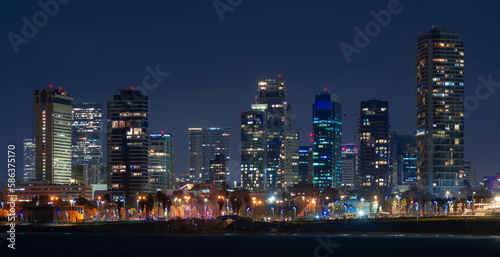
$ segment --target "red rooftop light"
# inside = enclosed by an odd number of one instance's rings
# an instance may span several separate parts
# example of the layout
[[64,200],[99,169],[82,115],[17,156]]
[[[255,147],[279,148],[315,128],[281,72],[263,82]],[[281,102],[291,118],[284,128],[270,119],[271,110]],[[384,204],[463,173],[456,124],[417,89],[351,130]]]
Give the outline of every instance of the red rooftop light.
[[280,78],[283,76],[280,74],[277,76]]
[[132,86],[129,88],[132,90],[134,90],[134,87]]
[[49,87],[52,88],[52,84],[50,84]]
[[62,90],[62,87],[59,87],[59,90]]
[[164,131],[161,131],[161,134],[164,134]]

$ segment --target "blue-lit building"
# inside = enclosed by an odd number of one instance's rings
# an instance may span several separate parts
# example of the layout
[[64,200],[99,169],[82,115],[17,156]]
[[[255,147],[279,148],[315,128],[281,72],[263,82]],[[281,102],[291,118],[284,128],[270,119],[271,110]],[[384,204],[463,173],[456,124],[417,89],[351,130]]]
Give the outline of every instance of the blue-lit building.
[[342,184],[341,178],[342,168],[341,164],[342,130],[342,111],[339,97],[330,93],[325,91],[316,96],[313,106],[313,184],[315,184],[322,190],[327,187],[339,188]]
[[400,167],[399,166],[397,170],[401,172],[402,184],[407,185],[417,185],[417,160],[418,156],[419,155],[414,152],[404,152],[399,158],[398,164]]

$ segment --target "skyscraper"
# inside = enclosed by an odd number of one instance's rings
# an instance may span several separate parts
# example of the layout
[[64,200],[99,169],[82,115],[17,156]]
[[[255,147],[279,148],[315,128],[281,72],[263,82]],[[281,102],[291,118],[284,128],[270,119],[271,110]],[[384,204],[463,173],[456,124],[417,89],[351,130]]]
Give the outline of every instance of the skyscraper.
[[253,192],[263,192],[267,190],[266,183],[267,157],[266,151],[267,143],[267,104],[252,104],[251,111],[243,112],[241,114],[241,186]]
[[476,169],[474,165],[474,162],[470,161],[465,161],[464,164],[464,183],[466,180],[469,184],[471,188],[477,188],[478,186],[477,177],[477,173]]
[[35,140],[31,138],[28,138],[23,140],[23,181],[31,181],[36,180],[35,165],[36,151],[36,147]]
[[162,132],[158,133],[150,134],[149,156],[148,165],[148,192],[153,193],[160,192],[166,192],[167,189],[174,189],[174,183],[175,168],[174,163],[174,142],[171,134],[166,134]]
[[46,181],[51,184],[70,184],[71,178],[71,147],[72,129],[71,125],[73,96],[69,94],[61,88],[56,89],[51,86],[35,90],[34,96],[35,138],[36,152],[35,169],[37,181]]
[[145,192],[148,180],[148,163],[149,135],[148,131],[149,105],[148,97],[144,95],[139,90],[129,89],[120,90],[120,94],[114,96],[113,100],[108,102],[107,107],[107,130],[108,188],[110,190],[123,191],[127,204],[132,203],[130,200],[135,199],[136,195]]
[[342,183],[341,179],[342,169],[341,149],[342,141],[342,110],[339,97],[330,93],[325,90],[315,97],[315,102],[313,105],[313,183],[317,185],[321,191],[328,187],[337,188],[341,187]]
[[[394,187],[396,185],[409,184],[416,184],[416,154],[417,156],[416,147],[416,139],[414,135],[400,135],[396,132],[391,132],[390,145],[390,165],[392,170],[391,175],[392,173],[391,183]],[[413,181],[413,176],[415,178]]]
[[416,97],[418,154],[417,175],[419,189],[427,191],[436,195],[444,195],[445,191],[456,192],[463,187],[464,145],[464,46],[458,33],[447,31],[441,28],[434,28],[418,37],[416,59]]
[[73,123],[72,127],[73,131],[72,136],[72,165],[81,165],[83,168],[83,183],[87,185],[101,183],[101,172],[103,164],[103,153],[102,144],[103,140],[102,129],[102,105],[95,103],[79,103],[73,105]]
[[[298,131],[291,128],[291,106],[286,99],[286,84],[279,74],[278,78],[271,78],[258,82],[258,94],[256,97],[257,104],[253,104],[251,111],[242,113],[242,150],[241,154],[242,160],[241,172],[242,178],[242,186],[253,191],[263,191],[274,192],[286,190],[287,186],[298,183]],[[263,174],[264,185],[262,185],[260,179]],[[264,149],[261,154],[260,149]],[[261,133],[265,134],[263,137]]]
[[354,144],[342,144],[342,174],[341,179],[343,188],[344,187],[356,188],[360,185],[358,181],[360,177],[359,170],[359,153],[358,155],[359,150],[358,146]]
[[219,185],[226,181],[227,175],[226,159],[224,155],[220,154],[221,155],[216,155],[214,159],[209,161],[210,177],[210,181],[214,184]]
[[308,146],[300,146],[298,151],[299,157],[299,184],[311,184],[312,182],[312,147]]
[[[198,183],[204,183],[210,179],[210,160],[214,159],[216,155],[224,154],[227,163],[230,159],[229,143],[230,133],[230,128],[208,127],[210,128],[189,128],[189,166],[191,178]],[[229,173],[226,170],[226,177]]]
[[361,186],[382,193],[389,193],[389,187],[391,171],[389,167],[390,145],[389,134],[390,136],[389,109],[389,105],[387,101],[371,99],[371,100],[361,102],[361,107],[359,127],[359,152],[361,180]]
[[292,153],[284,150],[285,136],[291,128],[291,106],[286,99],[286,84],[279,74],[278,78],[271,78],[258,82],[258,95],[256,101],[260,104],[267,104],[267,110],[268,114],[266,123],[267,127],[266,158],[267,165],[266,170],[266,186],[268,191],[273,192],[286,189],[284,185],[286,171],[282,157],[286,159],[286,155],[291,155]]
[[282,164],[279,166],[284,168],[280,169],[281,173],[282,172],[281,176],[283,177],[281,188],[285,190],[290,186],[298,184],[299,180],[299,156],[298,152],[299,148],[299,131],[295,129],[289,129],[285,131],[283,141],[281,152],[282,152],[281,157]]

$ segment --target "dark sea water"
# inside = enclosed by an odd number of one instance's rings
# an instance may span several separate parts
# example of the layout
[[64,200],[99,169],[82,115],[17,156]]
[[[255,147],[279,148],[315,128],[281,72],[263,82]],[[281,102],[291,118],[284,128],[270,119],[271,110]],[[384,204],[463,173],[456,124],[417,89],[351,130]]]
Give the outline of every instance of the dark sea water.
[[352,256],[457,256],[500,256],[500,237],[496,237],[429,235],[397,235],[393,234],[361,235],[246,235],[221,234],[213,235],[176,235],[114,234],[95,234],[25,233],[16,235],[16,251],[7,250],[4,237],[0,246],[0,256],[85,256],[89,257],[98,256],[222,256],[309,256],[313,257]]

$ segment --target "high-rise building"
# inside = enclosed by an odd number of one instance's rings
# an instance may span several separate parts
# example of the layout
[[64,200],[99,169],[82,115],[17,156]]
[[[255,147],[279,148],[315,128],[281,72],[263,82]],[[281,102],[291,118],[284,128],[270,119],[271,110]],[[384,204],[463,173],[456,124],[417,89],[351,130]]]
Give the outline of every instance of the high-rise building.
[[417,183],[417,177],[416,173],[417,169],[417,162],[418,156],[414,150],[412,150],[416,148],[410,148],[409,150],[404,152],[403,154],[399,155],[398,162],[398,173],[401,177],[401,184],[406,185],[416,185]]
[[108,102],[107,107],[107,154],[108,190],[123,191],[126,199],[126,204],[132,206],[132,199],[147,190],[148,174],[148,161],[149,139],[148,125],[149,111],[149,104],[148,97],[133,88],[121,90],[119,94],[114,96],[113,100]]
[[175,181],[174,178],[175,173],[174,158],[174,142],[171,134],[167,134],[162,132],[163,133],[156,133],[150,134],[149,156],[148,165],[148,192],[153,194],[160,191],[165,192],[169,189],[173,189]]
[[[291,128],[291,106],[286,99],[286,84],[279,74],[278,78],[271,78],[258,82],[258,94],[256,97],[256,104],[252,104],[252,111],[242,113],[242,150],[241,154],[242,160],[241,168],[242,186],[253,191],[261,191],[274,192],[286,190],[288,186],[298,183],[298,131]],[[260,156],[260,149],[262,142],[264,151]],[[256,118],[259,119],[256,125],[253,120]],[[264,184],[261,184],[261,176],[263,176]],[[263,131],[264,135],[263,137],[259,131]],[[253,146],[258,146],[257,151]]]
[[282,164],[280,164],[282,175],[283,178],[281,187],[285,190],[289,187],[299,183],[299,157],[298,153],[299,147],[299,131],[295,129],[287,129],[284,134],[283,142],[281,152],[282,150],[281,158]]
[[83,169],[83,183],[87,185],[93,184],[102,183],[101,176],[103,165],[103,153],[102,144],[103,140],[102,127],[102,105],[95,103],[78,103],[73,105],[72,124],[73,133],[72,134],[72,165],[80,165]]
[[342,157],[341,153],[342,139],[342,110],[339,97],[330,93],[325,90],[315,97],[315,102],[313,106],[313,183],[317,185],[321,191],[328,187],[337,188],[341,187],[342,183],[341,179],[342,173]]
[[390,184],[391,170],[389,166],[390,146],[390,134],[389,111],[389,105],[387,101],[371,99],[371,100],[361,102],[361,106],[359,126],[359,154],[360,162],[361,184],[363,188],[371,189],[381,193],[389,193],[390,189]]
[[478,187],[477,176],[477,172],[473,162],[471,161],[464,161],[464,180],[468,182],[471,188],[475,188]]
[[[229,143],[230,133],[230,128],[208,127],[210,128],[189,128],[189,164],[190,174],[194,182],[199,183],[204,183],[210,179],[210,160],[214,159],[216,155],[224,155],[226,159],[226,164],[230,159]],[[226,171],[226,176],[229,176],[229,171]]]
[[216,155],[214,159],[209,161],[210,177],[210,181],[214,184],[219,185],[226,181],[227,175],[226,159],[224,155],[220,154],[221,155]]
[[[267,191],[272,192],[286,190],[285,185],[285,173],[295,171],[287,171],[283,159],[292,158],[297,153],[295,147],[291,148],[290,151],[286,151],[285,146],[286,141],[285,139],[287,134],[290,135],[291,125],[291,106],[286,99],[286,84],[279,74],[278,78],[271,78],[258,82],[258,94],[256,100],[258,104],[267,104],[267,111],[268,113],[266,123],[267,128],[266,157],[267,166],[265,171],[266,177],[266,185]],[[298,142],[293,143],[298,146]]]
[[359,149],[357,145],[353,144],[342,144],[342,174],[341,179],[343,187],[358,188],[359,186],[359,180],[360,176],[359,171],[359,155],[358,153]]
[[268,114],[267,109],[267,104],[252,104],[251,111],[243,112],[241,114],[241,186],[253,192],[263,192],[267,190],[266,183],[267,157],[266,151],[267,143],[267,118]]
[[449,32],[441,28],[434,28],[418,37],[416,59],[416,89],[417,131],[418,151],[417,176],[419,189],[427,191],[436,195],[443,195],[446,191],[457,192],[463,187],[464,159],[464,46],[460,39],[460,34],[453,32]]
[[[417,154],[416,149],[416,139],[414,135],[400,135],[396,132],[391,132],[390,145],[390,167],[392,171],[391,182],[392,186],[406,184],[413,184],[416,180],[410,183],[408,180],[404,183],[404,177],[411,177],[415,176],[414,172],[416,171],[416,163],[412,163],[413,158],[417,158],[414,156],[412,156]],[[402,163],[404,159],[405,163]]]
[[69,94],[61,88],[56,89],[51,86],[35,90],[34,96],[35,142],[36,147],[35,170],[37,181],[45,181],[51,184],[70,184],[71,178],[71,161],[72,115],[72,106],[73,96]]
[[298,151],[299,159],[299,184],[311,184],[312,182],[312,165],[313,161],[312,154],[312,147],[310,146],[300,146]]
[[31,138],[27,138],[23,140],[23,181],[32,181],[36,180],[35,165],[36,151],[36,147],[35,140]]

